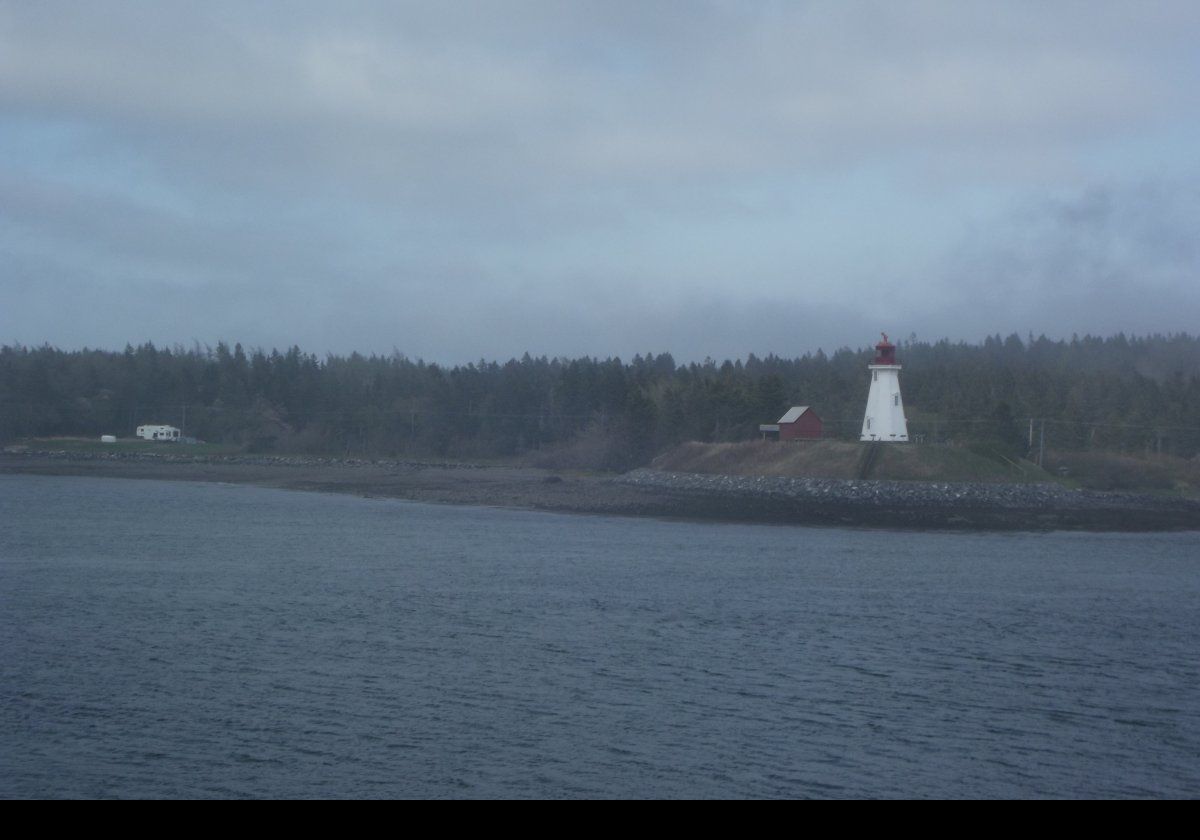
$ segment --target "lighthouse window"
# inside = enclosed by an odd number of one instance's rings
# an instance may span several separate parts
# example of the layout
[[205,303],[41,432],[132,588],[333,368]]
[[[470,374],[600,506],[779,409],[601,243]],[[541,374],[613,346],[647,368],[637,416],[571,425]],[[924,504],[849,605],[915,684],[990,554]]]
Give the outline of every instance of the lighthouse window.
[[894,398],[894,405],[897,406],[899,405],[899,394],[895,394],[893,400]]
[[878,377],[878,373],[877,371],[873,371],[873,381],[877,381]]

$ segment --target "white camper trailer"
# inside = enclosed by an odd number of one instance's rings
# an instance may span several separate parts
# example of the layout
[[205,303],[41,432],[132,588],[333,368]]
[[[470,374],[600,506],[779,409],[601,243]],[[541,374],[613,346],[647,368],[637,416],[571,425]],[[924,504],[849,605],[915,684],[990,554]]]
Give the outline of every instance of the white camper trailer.
[[147,440],[162,441],[179,442],[181,437],[181,432],[178,428],[167,425],[143,425],[137,427],[136,434],[138,438]]

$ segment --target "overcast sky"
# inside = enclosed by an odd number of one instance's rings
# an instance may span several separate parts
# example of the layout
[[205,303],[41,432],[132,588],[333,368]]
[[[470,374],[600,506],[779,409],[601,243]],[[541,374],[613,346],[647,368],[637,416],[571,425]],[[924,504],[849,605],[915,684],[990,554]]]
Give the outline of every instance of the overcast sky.
[[449,363],[521,355],[618,355],[670,351],[680,360],[782,354],[872,344],[877,334],[978,341],[988,334],[1198,332],[1200,311],[1200,4],[1196,2],[671,2],[221,2],[0,0],[0,343],[114,348],[150,340],[160,345],[227,342],[317,352],[393,352]]

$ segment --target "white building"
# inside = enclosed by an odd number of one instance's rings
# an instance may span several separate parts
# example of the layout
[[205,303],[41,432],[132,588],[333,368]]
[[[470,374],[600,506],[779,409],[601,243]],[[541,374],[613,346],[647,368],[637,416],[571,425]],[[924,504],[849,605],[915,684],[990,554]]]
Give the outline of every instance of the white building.
[[178,428],[167,425],[143,425],[137,427],[136,436],[142,439],[160,441],[167,441],[178,442],[181,437],[181,432]]
[[877,353],[873,364],[869,365],[871,381],[860,441],[877,441],[904,442],[908,441],[907,425],[900,390],[899,373],[902,368],[895,360],[895,346],[889,342],[885,332],[876,347]]

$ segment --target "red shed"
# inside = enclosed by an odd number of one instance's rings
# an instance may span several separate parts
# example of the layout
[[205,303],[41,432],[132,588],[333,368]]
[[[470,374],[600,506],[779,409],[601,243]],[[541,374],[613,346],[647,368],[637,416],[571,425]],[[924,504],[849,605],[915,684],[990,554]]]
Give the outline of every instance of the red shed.
[[808,406],[793,406],[774,424],[760,426],[760,430],[765,435],[777,431],[779,440],[810,439],[821,438],[823,431],[823,424],[821,418]]

